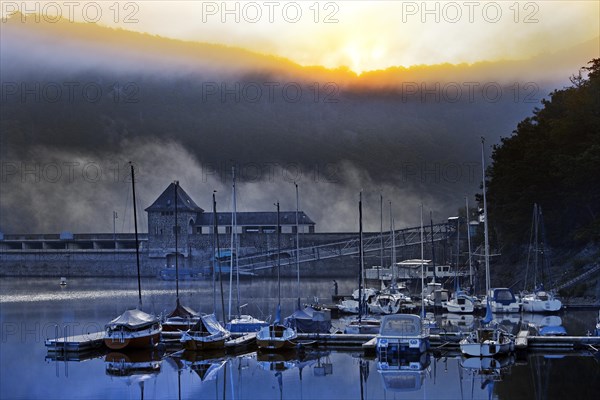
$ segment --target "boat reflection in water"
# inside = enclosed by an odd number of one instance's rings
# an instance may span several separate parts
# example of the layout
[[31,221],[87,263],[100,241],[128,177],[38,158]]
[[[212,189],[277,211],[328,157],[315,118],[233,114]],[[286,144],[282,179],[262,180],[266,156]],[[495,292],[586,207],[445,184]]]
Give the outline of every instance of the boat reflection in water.
[[544,336],[563,336],[567,335],[566,329],[562,325],[562,318],[556,315],[546,315],[525,313],[523,316],[523,323],[527,324],[528,327],[533,329],[533,334]]
[[[314,350],[308,351],[292,349],[287,349],[276,353],[259,350],[256,354],[256,358],[257,362],[263,370],[270,371],[283,371],[295,368],[298,368],[301,372],[303,368],[317,364],[313,369],[316,376],[320,376],[331,375],[333,371],[333,367],[329,359],[330,351],[318,351]],[[325,362],[321,362],[321,358],[325,358]]]
[[148,349],[125,353],[117,352],[110,352],[105,357],[105,371],[107,375],[123,380],[129,386],[135,383],[139,384],[140,392],[140,398],[144,399],[144,382],[151,379],[155,379],[161,371],[162,360],[162,356],[158,350],[154,349]]
[[480,380],[480,387],[482,390],[487,388],[489,398],[492,398],[495,382],[499,382],[503,380],[504,376],[511,374],[511,368],[515,363],[515,358],[512,354],[499,357],[484,357],[478,358],[462,356],[459,361],[461,370],[472,376],[472,386],[474,383],[477,376]]
[[257,364],[265,371],[283,371],[291,369],[295,367],[297,362],[297,351],[294,349],[285,349],[277,353],[272,352],[258,351],[256,355]]
[[455,332],[457,333],[470,332],[475,329],[475,316],[470,314],[463,314],[447,313],[442,315],[442,321],[441,326],[444,332]]
[[381,377],[383,384],[385,390],[391,392],[404,392],[420,390],[425,380],[427,369],[430,364],[430,357],[429,353],[423,353],[421,354],[408,354],[403,357],[388,357],[383,360],[380,356],[377,362],[377,370]]
[[218,351],[201,352],[189,351],[179,352],[169,358],[174,361],[177,366],[178,372],[185,370],[196,373],[202,382],[215,380],[220,370],[223,368],[227,361],[224,350]]
[[[323,352],[315,351],[307,352],[287,349],[275,353],[271,352],[257,351],[256,356],[257,363],[264,371],[271,371],[275,372],[274,376],[277,378],[280,398],[283,398],[283,373],[288,370],[298,368],[298,377],[300,384],[300,398],[304,397],[302,394],[303,368],[317,364],[319,365],[313,369],[316,376],[323,376],[332,373],[332,366],[329,362],[328,367],[324,367],[323,371],[316,369],[321,366],[320,360],[323,356],[328,357],[329,352]],[[324,362],[323,366],[327,365]]]
[[160,352],[154,348],[147,350],[140,350],[132,352],[123,353],[119,352],[110,352],[105,357],[105,362],[106,374],[112,376],[123,377],[137,375],[156,375],[161,371],[162,358]]

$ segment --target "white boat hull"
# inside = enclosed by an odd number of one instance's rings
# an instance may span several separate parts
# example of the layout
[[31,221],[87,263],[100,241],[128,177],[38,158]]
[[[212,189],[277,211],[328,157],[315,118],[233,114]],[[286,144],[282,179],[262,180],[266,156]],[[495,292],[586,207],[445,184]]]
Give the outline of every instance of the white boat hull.
[[359,312],[359,302],[356,300],[344,300],[339,304],[337,306],[340,311],[340,312],[354,314],[358,314]]
[[398,313],[400,309],[401,299],[396,297],[392,295],[385,295],[385,294],[376,297],[374,301],[368,305],[370,312],[376,314],[386,314],[384,315],[394,314]]
[[498,328],[493,328],[486,327],[480,328],[472,332],[459,343],[462,354],[471,357],[492,357],[503,354],[509,353],[514,350],[514,338],[506,332]]
[[562,307],[562,302],[557,299],[548,300],[530,299],[524,298],[522,306],[525,312],[539,313],[548,312],[554,312],[559,311]]
[[256,336],[257,347],[262,350],[274,351],[279,350],[294,348],[296,347],[296,343],[292,342],[297,338],[297,333],[291,328],[287,328],[281,325],[271,325],[260,329]]
[[490,304],[491,309],[493,313],[519,313],[521,309],[521,307],[520,303],[511,303],[507,305],[493,301],[491,301]]
[[508,343],[504,344],[490,343],[463,343],[461,340],[460,346],[461,352],[465,355],[473,357],[493,357],[502,354],[508,354],[511,350],[511,345]]
[[473,302],[469,301],[460,302],[460,303],[455,300],[457,299],[452,299],[447,302],[444,305],[448,312],[457,314],[466,313],[473,313],[475,309]]

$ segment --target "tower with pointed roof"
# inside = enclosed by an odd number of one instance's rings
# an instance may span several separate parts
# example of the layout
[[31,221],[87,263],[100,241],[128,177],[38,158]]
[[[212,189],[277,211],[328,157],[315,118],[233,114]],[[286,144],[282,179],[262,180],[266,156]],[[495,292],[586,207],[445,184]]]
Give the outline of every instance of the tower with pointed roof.
[[[154,203],[144,210],[148,213],[148,245],[149,249],[163,253],[160,255],[167,255],[167,264],[170,266],[174,261],[175,254],[179,254],[179,257],[189,257],[192,244],[191,240],[198,217],[204,210],[200,208],[177,182],[172,182],[154,202]],[[177,252],[175,248],[175,231],[176,227],[178,228],[177,247]],[[177,211],[174,203],[177,198]],[[175,214],[177,212],[177,224],[175,221]]]

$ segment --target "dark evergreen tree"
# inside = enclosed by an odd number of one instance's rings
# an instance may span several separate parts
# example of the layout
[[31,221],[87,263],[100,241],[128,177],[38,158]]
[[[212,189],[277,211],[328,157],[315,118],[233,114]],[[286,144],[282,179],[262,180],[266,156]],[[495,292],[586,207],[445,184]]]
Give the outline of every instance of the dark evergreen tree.
[[544,211],[549,241],[554,245],[568,245],[577,242],[598,241],[600,237],[600,59],[595,59],[582,69],[585,73],[571,78],[572,86],[550,93],[550,100],[543,100],[543,108],[533,110],[533,115],[520,122],[512,136],[504,138],[493,149],[492,162],[487,171],[488,186],[489,214],[494,223],[498,237],[504,247],[527,242],[529,229],[531,209],[534,202],[539,203]]

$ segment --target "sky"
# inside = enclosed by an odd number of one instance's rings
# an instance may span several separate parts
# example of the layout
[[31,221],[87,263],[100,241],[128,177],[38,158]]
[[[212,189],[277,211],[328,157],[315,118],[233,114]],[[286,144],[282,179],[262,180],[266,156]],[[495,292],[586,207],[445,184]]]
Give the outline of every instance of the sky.
[[449,63],[455,64],[488,61],[523,59],[563,49],[597,37],[600,31],[600,7],[597,1],[298,1],[161,1],[117,2],[112,0],[91,2],[21,2],[3,1],[2,17],[15,11],[40,13],[49,21],[58,15],[75,21],[95,23],[171,38],[228,45],[287,58],[304,66],[320,65],[329,68],[346,67],[357,73],[397,66]]
[[[230,208],[230,164],[239,165],[238,202],[239,211],[267,210],[277,198],[287,210],[296,208],[292,181],[300,182],[302,207],[318,225],[318,231],[353,231],[356,226],[356,197],[364,191],[366,229],[379,230],[380,194],[397,217],[397,228],[417,224],[419,203],[432,212],[435,222],[447,218],[480,190],[480,136],[486,135],[488,160],[492,146],[515,129],[551,91],[563,88],[585,63],[600,55],[600,6],[598,1],[458,1],[454,2],[370,1],[227,1],[107,1],[1,1],[0,50],[2,117],[0,121],[0,233],[113,231],[113,211],[118,211],[117,231],[132,231],[127,212],[129,187],[123,172],[131,159],[139,165],[141,207],[149,205],[176,178],[201,207],[209,209],[215,188],[222,211]],[[282,87],[304,87],[299,101],[290,101]],[[239,87],[264,90],[260,102]],[[27,24],[3,19],[19,11]],[[92,100],[84,88],[99,89],[99,101]],[[278,85],[274,102],[268,94],[273,81]],[[99,178],[85,174],[101,170]],[[105,27],[148,34],[138,35]],[[78,167],[73,179],[71,165]],[[76,88],[73,102],[70,88]]]

